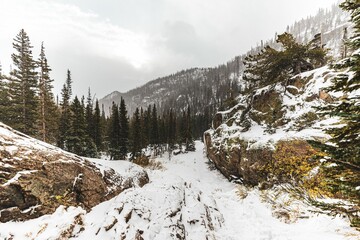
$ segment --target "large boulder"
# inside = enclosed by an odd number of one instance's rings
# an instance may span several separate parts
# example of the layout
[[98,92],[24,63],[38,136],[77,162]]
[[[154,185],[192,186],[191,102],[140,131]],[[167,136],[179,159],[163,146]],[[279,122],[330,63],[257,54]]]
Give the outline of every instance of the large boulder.
[[97,165],[85,159],[24,135],[0,123],[0,222],[6,222],[12,220],[25,220],[52,213],[61,205],[70,206],[80,206],[89,211],[94,206],[117,195],[126,189],[136,186],[142,186],[148,182],[148,177],[145,171],[141,167],[130,166],[137,169],[129,175],[121,176],[112,169]]

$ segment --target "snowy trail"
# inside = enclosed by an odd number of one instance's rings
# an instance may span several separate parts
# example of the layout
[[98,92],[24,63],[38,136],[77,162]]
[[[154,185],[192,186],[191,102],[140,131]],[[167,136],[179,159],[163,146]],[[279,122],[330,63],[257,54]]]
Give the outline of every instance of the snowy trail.
[[[125,191],[116,197],[93,208],[91,212],[87,213],[81,208],[71,207],[67,209],[60,207],[54,214],[42,217],[22,223],[11,223],[0,224],[0,239],[5,239],[11,236],[15,239],[115,239],[157,239],[161,240],[174,239],[201,240],[205,239],[244,240],[359,240],[359,233],[349,227],[349,223],[345,220],[340,218],[331,218],[325,215],[315,215],[307,212],[309,219],[300,219],[294,223],[287,224],[272,216],[272,212],[270,204],[262,202],[261,192],[255,189],[247,191],[247,196],[243,200],[238,193],[239,186],[228,181],[216,170],[211,170],[203,153],[203,144],[197,141],[196,145],[197,151],[174,156],[170,160],[165,157],[158,159],[165,169],[155,170],[148,170],[150,182],[142,188],[133,188]],[[120,164],[115,161],[95,160],[100,164],[109,166],[120,172],[124,170],[119,168]]]
[[260,239],[293,240],[314,239],[318,240],[323,239],[351,239],[351,235],[355,237],[354,239],[360,239],[360,235],[348,227],[348,223],[342,219],[338,218],[334,219],[325,215],[313,216],[309,219],[304,219],[292,224],[286,224],[275,218],[273,216],[269,205],[262,202],[258,191],[254,190],[250,191],[245,199],[241,199],[237,193],[237,185],[230,182],[216,170],[210,170],[205,157],[202,151],[203,145],[198,142],[196,152],[180,156],[175,156],[171,161],[167,161],[165,165],[167,169],[166,174],[177,175],[189,183],[201,190],[205,196],[214,200],[224,218],[224,226],[216,233],[216,239],[250,239],[256,240]]

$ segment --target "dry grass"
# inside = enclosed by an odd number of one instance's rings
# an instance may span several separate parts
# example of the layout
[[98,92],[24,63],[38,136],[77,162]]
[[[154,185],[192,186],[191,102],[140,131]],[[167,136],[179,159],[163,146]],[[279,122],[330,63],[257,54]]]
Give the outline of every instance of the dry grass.
[[236,192],[240,199],[244,199],[248,196],[248,192],[249,190],[246,186],[242,185],[239,185],[237,188]]
[[147,168],[153,170],[165,170],[165,168],[161,162],[154,160],[156,159],[151,159],[146,167]]

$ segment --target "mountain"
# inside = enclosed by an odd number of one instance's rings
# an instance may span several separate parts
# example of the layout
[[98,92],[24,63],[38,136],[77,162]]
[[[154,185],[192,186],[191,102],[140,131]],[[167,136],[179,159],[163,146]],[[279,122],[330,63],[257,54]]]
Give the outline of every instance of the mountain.
[[[99,101],[104,107],[105,112],[108,116],[112,102],[120,103],[120,96],[124,98],[130,114],[135,111],[136,107],[140,107],[147,108],[149,104],[156,104],[159,113],[173,107],[178,113],[190,106],[194,114],[207,114],[212,115],[220,108],[226,107],[226,101],[230,99],[238,96],[243,87],[242,74],[244,70],[243,61],[248,54],[253,54],[259,52],[265,45],[269,45],[275,48],[279,47],[274,38],[259,44],[247,53],[236,57],[225,64],[220,65],[212,68],[195,68],[181,71],[174,74],[153,80],[142,86],[124,93],[116,91],[106,96]],[[317,33],[323,33],[323,43],[330,49],[329,54],[336,59],[341,56],[343,46],[344,30],[347,27],[350,34],[351,28],[348,14],[340,9],[337,5],[333,5],[329,10],[320,9],[315,16],[309,17],[296,22],[292,25],[287,27],[286,31],[291,33],[301,42],[309,42]]]

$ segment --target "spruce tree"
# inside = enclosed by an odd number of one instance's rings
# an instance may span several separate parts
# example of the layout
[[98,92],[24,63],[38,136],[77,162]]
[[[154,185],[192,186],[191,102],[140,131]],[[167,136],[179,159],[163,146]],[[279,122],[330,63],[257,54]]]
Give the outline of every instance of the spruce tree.
[[173,150],[174,148],[175,143],[176,139],[176,115],[174,113],[172,108],[171,108],[169,113],[168,124],[168,142],[170,150]]
[[90,88],[88,90],[88,95],[86,101],[85,114],[86,130],[88,135],[94,140],[95,138],[94,128],[93,113],[93,103]]
[[185,142],[186,150],[189,151],[193,151],[195,150],[194,145],[192,134],[192,122],[191,115],[190,106],[188,106],[185,118]]
[[131,147],[132,157],[135,158],[141,155],[141,152],[142,148],[140,138],[141,140],[141,133],[142,131],[141,126],[141,122],[139,110],[137,107],[133,115],[131,123]]
[[150,144],[152,144],[155,148],[158,143],[159,145],[159,130],[158,119],[156,105],[154,104],[152,109],[151,116],[151,131],[150,136],[151,136],[150,140]]
[[15,67],[11,72],[11,76],[9,79],[9,95],[10,99],[8,111],[9,120],[8,122],[11,126],[20,131],[35,137],[37,130],[36,124],[38,117],[38,99],[37,94],[38,82],[36,68],[36,63],[33,59],[30,40],[23,28],[14,39],[13,47],[17,51],[11,55],[12,60]]
[[5,76],[1,74],[3,73],[2,72],[1,63],[0,66],[0,122],[2,122],[6,124],[8,124],[7,113],[8,113],[9,101],[8,92],[8,88]]
[[64,84],[61,92],[62,98],[60,105],[60,110],[61,112],[59,122],[59,132],[58,141],[57,145],[61,148],[66,149],[64,150],[69,150],[67,146],[68,138],[71,128],[71,116],[70,101],[72,93],[72,83],[71,74],[70,70],[67,70],[67,78],[65,84]]
[[56,134],[58,127],[57,128],[58,120],[58,109],[54,101],[54,97],[52,92],[53,84],[52,86],[53,81],[50,77],[50,72],[51,70],[48,64],[43,43],[41,45],[41,50],[40,55],[38,60],[39,72],[39,128],[40,138],[44,141],[52,143],[56,141]]
[[112,105],[112,109],[110,118],[109,123],[108,133],[109,147],[108,151],[111,159],[115,159],[117,160],[121,159],[120,148],[120,123],[118,107],[113,101]]
[[70,107],[71,109],[71,129],[69,133],[68,134],[68,138],[67,147],[70,152],[83,156],[87,156],[86,150],[87,138],[86,129],[86,125],[84,113],[84,108],[76,95]]
[[119,110],[120,126],[120,137],[119,141],[120,147],[120,155],[121,159],[125,159],[128,152],[129,136],[129,122],[127,114],[126,106],[125,101],[123,98],[121,98]]
[[165,121],[165,113],[161,118],[159,115],[158,119],[159,129],[159,142],[160,144],[164,144],[167,143],[167,129]]
[[140,109],[140,114],[141,130],[140,138],[139,140],[141,148],[145,148],[147,145],[147,132],[145,120],[146,111],[145,113],[142,107]]
[[109,148],[109,144],[108,133],[110,118],[107,118],[105,113],[104,104],[102,104],[101,109],[100,126],[100,137],[101,135],[100,142],[100,149],[103,151],[107,151],[108,153]]
[[97,99],[96,99],[94,112],[93,119],[93,138],[98,151],[99,151],[103,150],[102,141],[103,141],[102,126],[103,122],[102,119],[102,115],[101,117],[100,112],[99,103]]
[[[341,73],[333,80],[333,84],[325,90],[343,93],[343,96],[337,101],[324,107],[320,108],[320,114],[329,115],[340,119],[337,125],[333,125],[328,128],[327,133],[332,137],[329,144],[320,144],[320,146],[329,156],[328,161],[337,163],[331,167],[327,167],[325,171],[329,179],[327,183],[331,190],[339,196],[342,196],[360,205],[360,192],[357,188],[360,184],[360,103],[360,95],[355,93],[360,90],[360,4],[358,0],[347,0],[339,6],[351,13],[351,19],[354,24],[354,33],[349,42],[349,47],[354,51],[352,55],[334,66],[337,69],[342,72],[347,69],[350,72]],[[359,211],[350,212],[342,208],[335,208],[336,212],[340,209],[350,215],[353,224],[358,227],[360,226]]]
[[294,36],[288,33],[284,33],[277,36],[276,42],[282,45],[282,49],[279,51],[266,45],[258,54],[246,56],[244,63],[246,69],[244,73],[244,79],[248,81],[250,85],[250,88],[261,85],[267,85],[273,83],[281,82],[286,83],[292,75],[298,74],[304,71],[310,70],[325,64],[326,49],[319,45],[315,39],[307,44],[303,44],[296,42]]
[[[332,156],[337,159],[342,161],[337,163],[343,168],[350,168],[356,171],[357,174],[360,174],[360,106],[360,95],[354,93],[360,89],[360,14],[359,10],[360,4],[358,1],[348,0],[341,4],[341,7],[351,13],[351,18],[354,24],[354,33],[349,42],[349,47],[354,50],[352,56],[346,59],[339,64],[335,65],[335,69],[348,69],[352,74],[342,74],[333,81],[333,85],[327,89],[330,91],[336,91],[343,92],[344,94],[340,101],[323,108],[327,114],[340,117],[341,121],[341,127],[330,128],[328,132],[332,137],[331,141],[335,144],[330,151]],[[349,180],[348,184],[355,187],[360,185],[360,175]],[[357,190],[357,195],[360,200],[360,192]]]
[[144,113],[143,121],[144,129],[143,127],[144,133],[144,147],[147,147],[150,143],[151,145],[151,128],[152,122],[151,109],[151,105],[149,105],[147,109]]

